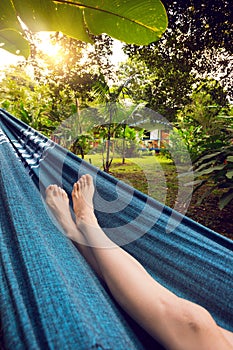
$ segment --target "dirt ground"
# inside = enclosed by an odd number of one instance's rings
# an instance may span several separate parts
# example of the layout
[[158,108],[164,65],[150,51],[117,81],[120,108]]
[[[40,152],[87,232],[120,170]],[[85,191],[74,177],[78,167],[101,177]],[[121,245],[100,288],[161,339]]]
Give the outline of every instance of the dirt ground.
[[221,211],[218,207],[218,197],[213,194],[206,200],[200,205],[197,205],[197,200],[201,194],[199,189],[199,192],[194,193],[188,210],[186,215],[196,221],[229,238],[233,240],[233,204],[226,207]]
[[[201,198],[203,194],[207,189],[204,187],[193,193],[191,202],[190,203],[186,215],[192,219],[220,234],[221,234],[233,240],[233,203],[227,206],[222,210],[219,209],[218,204],[218,196],[213,193],[201,204],[197,204],[198,199]],[[146,183],[142,172],[127,173],[127,172],[122,173],[114,169],[112,174],[123,181],[130,180],[130,184],[142,191],[142,192],[147,193],[147,186],[143,187],[143,184]],[[171,186],[169,193],[168,203],[166,202],[167,205],[174,207],[174,202],[176,199],[177,194],[177,190],[176,186]],[[175,182],[174,178],[174,171],[167,171],[166,175],[168,180],[171,184]],[[156,195],[153,197],[157,199]]]

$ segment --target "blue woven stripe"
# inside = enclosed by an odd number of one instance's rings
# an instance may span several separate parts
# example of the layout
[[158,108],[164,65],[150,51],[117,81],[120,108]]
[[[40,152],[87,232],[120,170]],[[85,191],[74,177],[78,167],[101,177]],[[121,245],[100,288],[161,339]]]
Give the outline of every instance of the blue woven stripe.
[[[121,243],[128,237],[143,236],[123,247],[137,258],[158,281],[179,295],[207,307],[218,323],[228,329],[233,330],[233,305],[231,301],[231,295],[233,288],[233,242],[186,218],[178,225],[180,218],[179,214],[173,215],[175,230],[171,233],[166,233],[166,228],[172,211],[155,201],[119,182],[110,176],[101,172],[96,169],[60,147],[49,143],[47,139],[34,132],[25,125],[2,110],[0,116],[0,151],[1,168],[0,172],[1,262],[1,320],[4,345],[10,349],[38,348],[87,349],[161,349],[157,344],[117,307],[109,294],[71,242],[58,231],[47,214],[40,193],[50,183],[61,182],[66,191],[70,194],[74,182],[80,174],[87,172],[96,178],[97,193],[107,202],[96,211],[100,224],[116,242]],[[122,209],[115,213],[106,213],[108,204],[119,195],[122,191],[121,201]],[[118,225],[124,228],[116,235]],[[40,157],[45,155],[44,148],[47,156],[46,162]],[[63,163],[62,174],[60,168]]]
[[104,288],[94,274],[84,259],[65,236],[56,229],[47,214],[38,192],[22,166],[12,153],[8,143],[1,146],[1,175],[0,179],[1,201],[1,278],[3,282],[1,286],[1,322],[3,329],[3,341],[8,349],[40,348],[85,349],[99,348],[112,349],[112,343],[119,349],[132,348],[141,348],[140,344],[127,329],[124,319]]

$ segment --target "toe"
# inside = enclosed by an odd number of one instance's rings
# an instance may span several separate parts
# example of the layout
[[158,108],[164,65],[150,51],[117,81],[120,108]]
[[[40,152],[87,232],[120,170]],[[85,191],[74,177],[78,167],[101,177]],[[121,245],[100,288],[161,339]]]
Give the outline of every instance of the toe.
[[85,183],[85,175],[83,175],[79,180],[79,184],[81,187],[81,189],[84,185]]
[[86,181],[88,185],[91,185],[93,181],[92,176],[88,174],[86,176]]
[[49,194],[49,192],[53,192],[54,188],[54,185],[49,185],[46,189],[46,194]]
[[57,192],[60,194],[62,194],[63,190],[62,188],[58,186],[57,188]]
[[78,187],[78,183],[76,183],[78,182],[74,183],[72,192],[72,196],[75,196],[77,193]]
[[52,189],[52,185],[50,185],[46,188],[45,192],[47,196],[49,193],[49,191],[50,193]]
[[57,185],[53,185],[53,191],[54,195],[58,195],[59,193],[59,187]]
[[63,198],[67,198],[68,196],[64,189],[61,189],[61,193],[63,197]]
[[65,191],[65,190],[58,186],[56,186],[55,191],[57,194],[58,195],[64,198],[68,197],[67,196],[66,192]]

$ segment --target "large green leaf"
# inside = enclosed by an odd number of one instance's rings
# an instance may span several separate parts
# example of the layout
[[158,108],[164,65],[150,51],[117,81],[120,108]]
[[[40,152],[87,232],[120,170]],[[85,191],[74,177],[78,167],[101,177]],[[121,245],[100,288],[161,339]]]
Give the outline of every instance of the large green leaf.
[[28,43],[22,36],[20,32],[10,29],[6,29],[8,30],[0,30],[0,43],[5,43],[2,47],[3,49],[7,48],[7,49],[10,53],[17,54],[27,57],[29,56],[30,51]]
[[19,54],[23,55],[27,57],[29,53],[29,46],[27,42],[23,37],[21,31],[22,29],[20,25],[14,8],[11,1],[7,0],[1,0],[0,3],[0,43],[2,48],[5,49],[14,54]]
[[15,10],[11,1],[9,0],[1,0],[0,3],[0,30],[13,29],[20,32],[21,31],[21,27],[17,18],[17,16]]
[[[89,0],[84,2],[88,5],[84,10],[84,17],[90,32],[96,35],[103,33],[106,33],[113,37],[125,42],[140,45],[148,44],[159,39],[167,27],[167,19],[166,12],[162,4],[159,0],[148,0],[144,1],[140,0],[121,0],[103,1]],[[80,4],[80,1],[75,0],[71,2]],[[59,2],[63,2],[63,0],[56,0]]]
[[74,37],[83,41],[89,42],[90,38],[87,32],[87,29],[83,17],[83,9],[79,7],[74,7],[66,4],[58,5],[51,0],[12,0],[17,13],[22,20],[27,26],[30,30],[34,32],[43,31],[60,31],[69,36]]
[[[158,40],[166,29],[167,25],[167,17],[166,12],[160,0],[82,0],[78,1],[52,0],[0,0],[0,30],[13,30],[21,33],[21,28],[17,19],[18,15],[29,29],[34,32],[43,31],[60,31],[67,35],[83,41],[89,42],[91,41],[89,33],[97,35],[97,34],[106,33],[115,38],[128,43],[132,43],[140,45],[145,45],[151,42]],[[14,43],[1,37],[1,41],[5,44],[4,48],[12,52],[12,47],[14,46],[22,52],[25,52],[25,43],[19,35]]]

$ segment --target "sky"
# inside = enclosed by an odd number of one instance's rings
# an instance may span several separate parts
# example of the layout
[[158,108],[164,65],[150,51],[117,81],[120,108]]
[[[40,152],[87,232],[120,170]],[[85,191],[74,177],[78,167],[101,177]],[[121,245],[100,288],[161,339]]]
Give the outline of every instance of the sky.
[[0,69],[1,69],[8,65],[18,63],[16,62],[23,59],[23,57],[21,56],[19,56],[11,54],[5,50],[4,49],[0,49]]
[[112,63],[117,65],[118,64],[121,62],[126,60],[127,59],[127,55],[125,55],[122,49],[123,43],[117,40],[114,40],[113,50]]
[[[0,49],[0,69],[4,69],[7,66],[12,64],[16,64],[19,60],[22,60],[25,59],[21,56],[14,55],[1,48]],[[123,45],[120,41],[114,40],[113,50],[112,63],[116,65],[118,65],[118,63],[123,61],[126,60],[127,56],[123,53],[122,49],[122,45]]]

